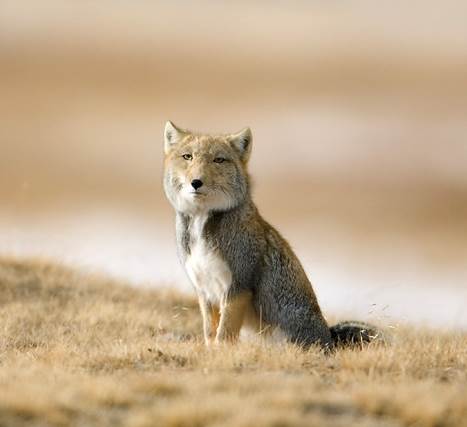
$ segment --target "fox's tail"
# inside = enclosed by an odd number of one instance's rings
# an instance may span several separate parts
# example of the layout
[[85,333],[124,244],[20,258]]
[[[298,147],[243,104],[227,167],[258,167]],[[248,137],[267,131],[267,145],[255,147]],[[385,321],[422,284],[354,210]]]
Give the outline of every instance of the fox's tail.
[[333,343],[336,347],[352,347],[354,346],[361,347],[375,340],[384,341],[383,333],[375,327],[364,322],[350,321],[344,321],[330,327],[330,330]]

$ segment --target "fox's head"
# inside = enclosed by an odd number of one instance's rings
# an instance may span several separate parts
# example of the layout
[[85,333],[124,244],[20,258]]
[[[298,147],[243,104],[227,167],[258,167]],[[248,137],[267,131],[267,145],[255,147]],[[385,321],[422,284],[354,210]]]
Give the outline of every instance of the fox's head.
[[247,164],[251,150],[252,140],[251,130],[247,128],[238,133],[218,136],[198,134],[179,128],[169,121],[165,125],[164,139],[165,161],[164,186],[167,197],[177,211],[189,214],[200,212],[229,210],[241,204],[249,195],[249,180],[247,170]]

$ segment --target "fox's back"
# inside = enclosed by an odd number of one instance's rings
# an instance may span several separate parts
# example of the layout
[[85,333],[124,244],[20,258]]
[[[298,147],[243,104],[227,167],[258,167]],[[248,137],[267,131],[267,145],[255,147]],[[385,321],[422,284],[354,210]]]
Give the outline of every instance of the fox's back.
[[[206,237],[215,247],[219,248],[231,269],[233,280],[232,292],[252,291],[254,308],[262,323],[283,329],[298,335],[297,340],[304,341],[302,334],[298,329],[303,330],[303,325],[314,324],[319,329],[324,341],[330,341],[326,325],[311,285],[301,264],[288,243],[277,230],[264,220],[254,206],[244,211],[233,211],[228,215],[214,215],[206,225]],[[293,332],[297,323],[297,316],[301,319],[299,328]]]

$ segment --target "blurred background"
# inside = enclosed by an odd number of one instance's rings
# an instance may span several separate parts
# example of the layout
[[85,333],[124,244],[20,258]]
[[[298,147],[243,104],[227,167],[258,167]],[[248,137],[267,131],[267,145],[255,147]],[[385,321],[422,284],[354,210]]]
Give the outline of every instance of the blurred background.
[[438,327],[467,329],[467,7],[460,2],[291,1],[188,2],[110,1],[0,1],[0,255],[43,256],[128,280],[135,285],[170,286],[192,292],[177,258],[174,240],[174,214],[162,191],[162,131],[168,118],[180,126],[208,132],[234,132],[247,125],[253,129],[254,143],[250,167],[254,180],[254,197],[263,215],[287,237],[305,265],[326,315],[377,320],[393,325],[408,322]]

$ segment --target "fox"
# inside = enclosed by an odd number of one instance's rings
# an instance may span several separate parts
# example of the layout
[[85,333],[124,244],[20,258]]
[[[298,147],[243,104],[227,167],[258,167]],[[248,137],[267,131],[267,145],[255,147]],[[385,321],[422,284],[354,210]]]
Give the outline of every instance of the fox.
[[168,120],[164,130],[164,161],[163,184],[166,196],[175,210],[177,251],[181,263],[196,292],[202,317],[204,341],[206,345],[237,341],[242,328],[249,329],[259,334],[277,333],[288,341],[305,348],[312,346],[331,349],[344,345],[369,343],[379,334],[374,327],[361,322],[342,322],[333,326],[328,325],[322,313],[315,293],[302,265],[289,244],[276,229],[263,219],[252,199],[248,162],[252,151],[252,132],[248,127],[234,134],[203,134],[180,128]]

